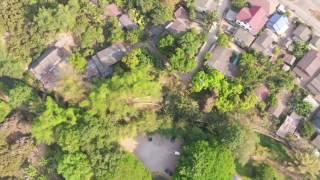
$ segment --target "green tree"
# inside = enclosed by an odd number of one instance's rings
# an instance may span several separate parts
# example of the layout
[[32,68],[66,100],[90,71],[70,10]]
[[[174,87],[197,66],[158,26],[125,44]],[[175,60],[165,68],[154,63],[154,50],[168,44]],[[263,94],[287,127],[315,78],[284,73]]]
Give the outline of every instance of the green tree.
[[150,172],[144,167],[142,163],[138,160],[131,154],[123,154],[116,164],[117,164],[115,169],[114,172],[111,172],[110,175],[113,176],[108,179],[116,179],[114,180],[121,179],[125,179],[130,180],[128,179],[137,180],[139,179],[144,180],[152,180],[152,177]]
[[319,176],[320,170],[320,162],[319,158],[312,153],[306,152],[303,153],[301,152],[295,154],[293,163],[290,164],[289,169],[290,170],[304,175],[308,177],[307,178],[315,179]]
[[94,175],[93,170],[90,165],[90,163],[86,155],[82,153],[76,153],[74,154],[64,154],[58,161],[57,172],[62,175],[65,179],[72,180],[77,180],[81,179],[86,180],[90,180]]
[[301,132],[302,137],[309,139],[316,133],[316,129],[315,129],[313,124],[312,124],[308,121],[304,121],[302,125],[300,130]]
[[296,56],[297,59],[301,59],[304,55],[309,49],[309,47],[307,43],[300,41],[299,42],[295,42],[294,44],[293,55]]
[[144,33],[142,28],[139,28],[135,29],[131,31],[126,33],[126,41],[130,43],[131,44],[135,44],[141,41],[142,37],[143,37],[143,33]]
[[228,48],[231,40],[231,37],[223,33],[219,34],[217,41],[217,44],[222,47],[227,48]]
[[173,18],[173,14],[174,10],[173,7],[169,6],[165,6],[161,5],[159,7],[155,8],[152,14],[151,15],[152,21],[155,25],[164,24],[167,22],[172,20]]
[[232,0],[231,3],[232,3],[232,7],[239,10],[240,9],[247,6],[248,4],[247,0]]
[[312,105],[309,103],[302,100],[299,100],[295,101],[289,104],[291,104],[291,109],[300,115],[304,117],[309,117],[311,115],[312,111]]
[[122,59],[122,62],[127,65],[126,66],[132,70],[136,69],[138,65],[142,64],[146,64],[151,62],[151,57],[146,54],[143,49],[139,48],[133,50]]
[[283,175],[278,172],[278,171],[269,165],[263,164],[257,167],[256,177],[254,177],[258,180],[283,180],[285,179]]
[[107,41],[112,44],[115,43],[123,42],[125,37],[124,31],[122,29],[120,23],[117,18],[109,18],[107,24]]
[[222,147],[218,147],[210,146],[206,141],[200,141],[187,146],[186,146],[182,155],[179,161],[178,167],[175,176],[174,174],[174,179],[196,179],[201,180],[212,179],[227,180],[232,179],[235,173],[235,166],[233,157],[231,153],[228,149]]
[[192,70],[195,67],[196,63],[195,59],[191,58],[189,58],[183,49],[179,48],[178,47],[172,55],[171,54],[170,61],[171,65],[173,69],[173,70],[183,72],[188,72]]
[[85,57],[84,57],[80,54],[78,53],[76,53],[72,55],[69,60],[75,70],[80,73],[84,73],[86,69],[87,65],[87,61]]
[[81,40],[80,47],[83,48],[91,48],[98,43],[102,43],[104,42],[103,29],[99,27],[97,27],[89,26],[86,30],[81,36]]
[[46,101],[46,110],[34,121],[33,122],[32,131],[32,135],[37,141],[37,143],[40,143],[51,144],[55,142],[55,137],[54,132],[56,127],[61,124],[64,123],[70,124],[72,125],[76,123],[77,119],[77,115],[75,109],[70,108],[66,110],[60,107],[49,97],[48,97]]
[[175,44],[175,38],[170,34],[166,34],[165,36],[161,37],[157,45],[163,52],[167,54],[172,53],[172,49],[174,48]]

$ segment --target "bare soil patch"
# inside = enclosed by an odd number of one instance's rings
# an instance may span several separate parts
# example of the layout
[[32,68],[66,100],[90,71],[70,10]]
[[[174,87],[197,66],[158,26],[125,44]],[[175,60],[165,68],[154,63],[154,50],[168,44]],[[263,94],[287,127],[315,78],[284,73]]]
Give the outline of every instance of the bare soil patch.
[[145,136],[147,135],[141,135],[135,138],[127,138],[120,141],[120,145],[127,151],[132,153],[136,155],[138,159],[140,159],[146,167],[148,169],[153,173],[161,174],[165,174],[165,170],[168,169],[172,172],[174,172],[176,168],[179,156],[174,155],[175,151],[181,152],[182,141],[178,139],[172,141],[169,139],[159,135]]
[[313,10],[311,9],[309,10],[314,17],[318,20],[320,21],[320,10]]

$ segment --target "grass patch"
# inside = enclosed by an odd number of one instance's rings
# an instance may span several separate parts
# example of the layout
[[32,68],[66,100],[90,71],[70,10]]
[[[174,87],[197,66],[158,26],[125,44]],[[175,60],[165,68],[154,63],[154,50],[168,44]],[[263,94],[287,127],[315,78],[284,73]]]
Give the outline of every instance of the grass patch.
[[6,116],[10,113],[11,109],[10,106],[5,103],[0,101],[0,123],[1,123],[5,120]]
[[292,160],[288,152],[288,151],[285,146],[278,142],[274,140],[269,137],[262,135],[260,135],[260,145],[269,149],[270,151],[270,158],[271,158],[278,161],[282,161],[282,162],[286,161],[288,162]]

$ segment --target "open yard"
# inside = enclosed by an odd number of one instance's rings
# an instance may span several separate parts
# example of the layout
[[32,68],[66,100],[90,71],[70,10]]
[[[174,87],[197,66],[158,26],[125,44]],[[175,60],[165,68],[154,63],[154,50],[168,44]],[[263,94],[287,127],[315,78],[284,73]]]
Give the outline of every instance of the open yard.
[[[139,160],[141,160],[146,167],[153,173],[160,174],[166,174],[164,169],[168,169],[172,172],[174,172],[178,161],[178,156],[174,155],[175,150],[180,152],[181,149],[182,141],[177,139],[173,141],[162,136],[158,135],[146,136],[147,135],[142,135],[135,138],[129,138],[125,139],[120,142],[121,146],[127,151],[135,154]],[[149,137],[152,137],[152,141],[149,140]]]

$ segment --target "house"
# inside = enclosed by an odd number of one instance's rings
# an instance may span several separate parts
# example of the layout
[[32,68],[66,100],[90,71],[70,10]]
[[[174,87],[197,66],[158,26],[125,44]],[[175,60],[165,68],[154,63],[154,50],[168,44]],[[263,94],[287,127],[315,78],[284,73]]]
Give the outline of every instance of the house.
[[129,31],[134,29],[138,28],[138,25],[132,21],[128,15],[126,14],[124,14],[120,16],[119,21],[123,28],[124,28]]
[[263,84],[261,85],[255,89],[255,95],[257,96],[260,101],[265,101],[270,95],[271,94],[268,88]]
[[267,23],[267,28],[271,29],[274,32],[279,35],[283,35],[289,28],[289,21],[288,17],[287,17],[283,15],[278,14],[274,14],[269,20]]
[[293,31],[292,35],[293,33],[293,39],[296,41],[301,41],[305,42],[309,41],[312,32],[311,31],[308,27],[302,24],[301,24]]
[[271,56],[273,55],[274,43],[278,41],[278,39],[277,35],[272,32],[271,30],[267,29],[264,31],[259,35],[251,46],[251,48],[258,52],[260,52],[266,56]]
[[320,149],[320,135],[318,135],[312,140],[311,144],[313,144],[319,151]]
[[306,53],[302,59],[301,59],[293,70],[298,77],[302,85],[306,85],[309,81],[313,79],[314,76],[316,76],[320,69],[320,53],[314,50],[310,50],[310,51]]
[[107,5],[104,10],[104,13],[105,17],[116,17],[121,15],[122,13],[121,11],[116,4],[112,3],[112,4]]
[[289,108],[288,109],[288,105],[290,98],[290,94],[288,92],[284,91],[283,91],[279,93],[277,97],[278,101],[278,103],[275,107],[271,108],[271,112],[274,117],[279,118],[283,112],[286,112]]
[[175,20],[169,23],[165,28],[167,31],[174,35],[180,35],[189,30],[190,28],[190,23],[188,18],[188,14],[186,10],[182,7],[181,7],[177,9],[174,14],[175,18]]
[[310,43],[311,47],[315,49],[320,50],[320,37],[316,35],[314,35],[311,40]]
[[218,1],[216,0],[194,0],[194,6],[196,10],[196,11],[201,12],[212,12],[217,9],[218,5]]
[[307,89],[316,97],[314,98],[320,102],[320,72],[316,77],[312,79],[310,83],[307,84]]
[[259,6],[252,6],[250,7],[245,7],[241,9],[236,18],[236,22],[238,25],[246,30],[247,30],[254,35],[258,34],[264,26],[266,23],[268,19],[267,16],[267,14],[263,8]]
[[234,53],[232,50],[232,49],[220,47],[221,46],[218,46],[209,52],[212,54],[212,58],[207,61],[206,64],[208,66],[219,71],[228,77],[235,77],[239,75],[239,70],[237,66],[233,63],[231,61]]
[[238,12],[232,11],[234,10],[230,9],[225,13],[224,17],[228,22],[233,23],[236,21],[237,13]]
[[85,76],[88,79],[99,76],[104,77],[111,75],[113,70],[112,66],[120,61],[121,61],[122,57],[126,55],[127,50],[125,46],[121,44],[115,44],[105,49],[100,51],[89,60],[88,63],[86,71]]
[[279,4],[278,0],[250,0],[248,1],[251,7],[252,6],[258,6],[263,8],[267,14],[268,16],[274,13],[276,10]]
[[293,55],[286,53],[282,55],[281,58],[284,62],[286,64],[290,66],[293,66],[296,60],[296,57]]
[[294,134],[295,133],[297,128],[299,124],[302,119],[299,115],[294,112],[292,112],[289,117],[288,115],[285,120],[280,127],[276,133],[279,137],[285,138],[286,136],[290,134]]
[[250,46],[254,40],[255,38],[252,34],[248,32],[243,29],[239,28],[235,33],[234,35],[234,39],[236,44],[243,48],[250,47]]
[[63,67],[67,65],[67,61],[71,54],[66,50],[63,48],[52,47],[47,50],[35,63],[31,65],[30,70],[34,75],[36,79],[37,79],[43,84],[44,88],[50,90],[56,87],[59,80],[60,74]]

